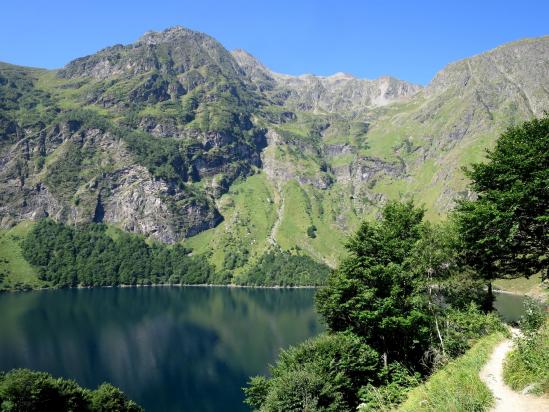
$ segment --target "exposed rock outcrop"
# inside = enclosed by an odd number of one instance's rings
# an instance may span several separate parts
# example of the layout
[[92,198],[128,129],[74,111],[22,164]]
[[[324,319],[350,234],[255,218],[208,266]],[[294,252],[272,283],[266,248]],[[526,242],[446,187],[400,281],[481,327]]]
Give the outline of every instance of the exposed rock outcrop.
[[298,76],[293,76],[276,73],[270,70],[251,55],[245,51],[238,49],[232,52],[236,60],[251,82],[255,84],[261,91],[268,92],[275,100],[296,110],[307,111],[348,112],[361,112],[368,108],[384,106],[391,103],[408,99],[423,88],[420,86],[388,76],[374,80],[360,79],[345,73],[337,73],[331,76],[317,76],[309,74]]

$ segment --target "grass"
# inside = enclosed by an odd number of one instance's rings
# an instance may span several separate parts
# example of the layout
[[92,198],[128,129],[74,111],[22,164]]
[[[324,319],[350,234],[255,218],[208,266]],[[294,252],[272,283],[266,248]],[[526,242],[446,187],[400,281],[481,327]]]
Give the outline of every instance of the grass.
[[[336,225],[336,218],[347,210],[348,196],[342,196],[341,191],[337,194],[330,191],[315,190],[311,185],[300,186],[296,181],[289,181],[283,189],[285,201],[284,211],[276,239],[280,246],[286,250],[297,247],[307,252],[310,256],[331,266],[335,266],[343,253],[343,245],[346,238],[346,232]],[[307,235],[307,228],[312,225],[316,226],[316,238],[312,238]],[[345,210],[335,210],[328,207],[335,203]]]
[[493,395],[480,379],[479,372],[488,359],[494,348],[504,337],[502,333],[495,333],[481,339],[466,353],[432,375],[425,383],[410,391],[406,401],[398,408],[396,412],[480,412],[488,409],[493,404]]
[[544,288],[541,279],[541,275],[537,274],[527,279],[523,277],[515,279],[498,279],[493,282],[495,288],[510,292],[519,294],[523,294],[533,296],[547,296],[547,288]]
[[31,228],[34,222],[24,221],[8,230],[4,230],[0,232],[0,273],[4,279],[0,283],[0,289],[15,290],[23,288],[39,288],[45,286],[45,282],[38,280],[37,271],[23,258],[20,243]]
[[201,233],[186,240],[184,245],[193,249],[193,253],[200,254],[211,254],[210,261],[218,270],[222,269],[227,253],[247,250],[250,257],[250,262],[262,255],[268,246],[268,237],[276,219],[276,207],[274,199],[274,191],[267,179],[265,174],[259,173],[232,185],[228,193],[222,196],[218,204],[225,219],[221,224],[214,228]]
[[330,161],[330,165],[333,167],[338,167],[348,165],[352,163],[356,158],[356,155],[352,154],[344,154],[333,157]]
[[[234,253],[236,249],[249,251],[248,265],[235,269],[235,276],[242,281],[239,277],[270,247],[269,237],[278,218],[277,211],[281,207],[284,196],[284,207],[275,236],[276,243],[284,250],[299,248],[316,260],[335,266],[344,252],[343,246],[347,233],[355,229],[358,224],[358,217],[352,213],[349,196],[342,192],[343,188],[338,186],[326,191],[316,189],[309,185],[300,185],[294,181],[288,182],[279,190],[273,187],[265,174],[259,173],[233,185],[227,194],[223,195],[218,204],[225,219],[219,226],[201,233],[184,241],[184,245],[191,248],[195,254],[210,254],[210,261],[218,270],[222,269],[228,253]],[[349,226],[346,230],[338,226],[336,221],[340,216],[344,216]],[[316,238],[308,237],[307,228],[312,225],[316,226]]]
[[504,369],[503,373],[504,381],[513,389],[517,391],[521,391],[527,387],[532,386],[531,393],[549,395],[549,317],[547,317],[544,323],[539,330],[530,337],[520,338],[517,342],[517,347],[509,354],[504,363]]

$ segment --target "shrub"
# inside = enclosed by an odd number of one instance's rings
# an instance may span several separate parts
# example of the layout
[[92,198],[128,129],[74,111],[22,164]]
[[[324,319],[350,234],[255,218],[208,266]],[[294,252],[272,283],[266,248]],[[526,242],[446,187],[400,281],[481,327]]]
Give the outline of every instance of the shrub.
[[316,238],[317,237],[316,232],[317,229],[315,225],[312,225],[307,228],[307,233],[308,237],[312,238]]
[[539,394],[549,394],[549,316],[545,315],[540,305],[536,304],[532,301],[526,301],[526,314],[520,323],[525,336],[516,338],[516,348],[508,356],[504,364],[504,379],[506,383],[514,389],[520,391],[531,385],[531,392]]
[[32,371],[27,369],[16,369],[4,374],[0,374],[0,411],[14,411],[37,412],[45,411],[102,412],[138,412],[143,410],[136,403],[128,399],[124,393],[110,384],[102,384],[95,392],[81,387],[73,381],[59,378],[53,378],[49,373]]
[[[359,338],[351,334],[339,333],[335,334],[324,334],[281,352],[278,362],[271,368],[271,378],[257,377],[252,378],[245,389],[247,403],[258,410],[267,411],[307,410],[346,411],[354,410],[359,403],[358,392],[361,387],[371,383],[375,384],[379,382],[378,370],[379,366],[379,355]],[[306,405],[310,409],[303,409]]]

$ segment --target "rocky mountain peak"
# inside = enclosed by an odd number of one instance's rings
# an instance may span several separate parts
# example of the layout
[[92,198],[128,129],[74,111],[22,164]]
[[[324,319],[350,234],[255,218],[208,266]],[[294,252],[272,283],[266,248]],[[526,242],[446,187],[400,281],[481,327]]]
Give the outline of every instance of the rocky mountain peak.
[[232,51],[231,52],[232,55],[238,63],[242,66],[246,66],[252,68],[260,68],[266,71],[271,71],[267,67],[251,54],[245,50],[240,48]]
[[205,34],[191,30],[182,26],[176,25],[178,26],[171,27],[160,32],[152,31],[147,31],[138,39],[136,43],[141,43],[149,45],[154,45],[164,43],[175,42],[180,41],[185,38],[192,37],[210,37]]
[[179,26],[175,26],[161,32],[148,31],[134,43],[127,45],[118,45],[106,48],[94,54],[73,60],[57,73],[62,78],[90,77],[100,80],[114,77],[139,75],[147,72],[158,71],[178,75],[193,69],[208,66],[225,76],[231,78],[240,76],[242,72],[238,64],[227,50],[216,40],[208,35]]
[[309,111],[315,111],[320,110],[330,112],[348,111],[355,112],[363,111],[369,108],[387,105],[393,102],[409,98],[418,92],[423,87],[411,83],[387,76],[374,80],[360,79],[348,73],[338,72],[329,76],[320,76],[312,74],[306,74],[295,76],[273,72],[245,50],[239,49],[231,53],[249,79],[253,83],[262,91],[271,91],[277,99],[283,99],[282,103],[296,110]]
[[327,77],[328,79],[339,80],[349,80],[356,79],[356,77],[351,74],[344,72],[337,72]]
[[231,52],[232,56],[251,82],[257,86],[260,91],[266,91],[273,90],[276,86],[276,81],[273,76],[273,72],[252,55],[243,49],[236,49]]

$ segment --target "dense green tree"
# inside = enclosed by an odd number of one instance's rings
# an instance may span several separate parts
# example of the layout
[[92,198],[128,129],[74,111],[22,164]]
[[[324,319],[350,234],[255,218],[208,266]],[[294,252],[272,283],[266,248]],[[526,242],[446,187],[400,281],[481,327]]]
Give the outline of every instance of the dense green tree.
[[91,392],[90,401],[91,399],[91,410],[99,412],[138,412],[143,410],[138,405],[128,399],[124,393],[119,389],[108,383],[104,383],[95,390]]
[[[179,244],[170,246],[158,243],[149,243],[143,237],[126,233],[120,233],[114,238],[108,235],[106,224],[91,224],[72,227],[46,219],[38,222],[29,233],[22,244],[23,253],[28,262],[37,267],[41,278],[58,287],[123,285],[144,285],[164,283],[177,284],[225,284],[230,282],[232,274],[228,269],[217,273],[209,263],[206,256],[190,256],[191,250]],[[261,257],[245,276],[247,284],[275,286],[316,285],[323,283],[330,270],[325,264],[320,263],[305,255],[277,250],[271,250]]]
[[0,373],[0,411],[5,412],[32,412],[55,411],[90,412],[138,412],[143,410],[136,403],[128,399],[124,393],[110,384],[104,384],[94,391],[82,388],[73,381],[59,378],[54,378],[47,373],[32,371],[25,369],[16,369],[6,373]]
[[331,269],[327,265],[318,262],[306,255],[275,249],[267,252],[262,256],[254,266],[249,269],[245,277],[247,285],[284,286],[296,286],[303,285],[314,286],[323,285]]
[[539,272],[547,278],[549,240],[549,117],[534,119],[519,126],[510,128],[500,136],[494,149],[487,152],[487,162],[474,164],[465,173],[471,180],[471,188],[477,195],[476,200],[463,200],[458,203],[454,216],[459,228],[461,257],[477,274],[487,282],[489,290],[488,306],[491,306],[491,280],[500,277],[527,277]]
[[144,285],[162,283],[204,284],[214,282],[214,271],[205,258],[198,256],[189,256],[190,250],[180,245],[169,246],[161,244],[148,244],[141,236],[120,233],[115,240],[107,234],[107,227],[102,224],[92,224],[75,227],[69,227],[46,218],[35,225],[22,244],[24,258],[37,267],[41,278],[50,282],[52,286],[62,287],[81,286],[134,285]]
[[358,231],[346,245],[349,255],[328,279],[327,286],[317,292],[317,308],[331,331],[350,331],[364,338],[366,342],[382,355],[386,366],[393,361],[397,361],[415,365],[421,357],[429,344],[431,318],[426,306],[423,281],[406,262],[422,234],[423,228],[422,222],[424,211],[418,208],[411,201],[406,203],[390,202],[385,206],[380,222],[364,222]]
[[257,377],[250,379],[249,386],[245,389],[247,402],[253,407],[265,411],[300,411],[304,410],[341,411],[354,410],[359,401],[358,392],[361,387],[370,383],[378,383],[379,354],[363,342],[360,338],[349,333],[339,333],[335,334],[324,334],[281,352],[278,362],[271,369],[271,378]]
[[495,315],[486,315],[477,308],[478,286],[459,265],[458,238],[454,224],[433,224],[423,221],[424,211],[410,202],[389,202],[382,211],[381,220],[374,222],[364,222],[347,243],[348,255],[328,277],[327,284],[317,291],[317,309],[328,325],[328,333],[282,352],[275,366],[271,367],[271,377],[253,377],[245,390],[247,402],[257,411],[353,411],[361,403],[369,410],[390,409],[404,399],[407,391],[420,382],[421,378],[450,359],[463,353],[478,337],[501,329],[501,323]]

